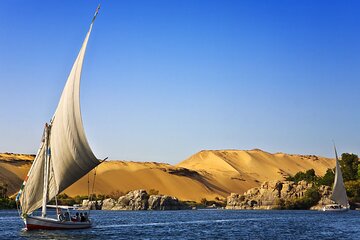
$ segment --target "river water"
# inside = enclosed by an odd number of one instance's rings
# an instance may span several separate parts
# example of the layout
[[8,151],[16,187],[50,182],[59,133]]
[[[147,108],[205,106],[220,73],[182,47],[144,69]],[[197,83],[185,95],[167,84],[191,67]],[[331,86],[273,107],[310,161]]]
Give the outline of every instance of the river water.
[[25,231],[23,223],[18,216],[17,211],[11,210],[1,210],[0,215],[0,239],[108,239],[232,239],[360,239],[360,211],[350,211],[343,213],[335,213],[311,211],[261,211],[251,210],[247,211],[219,210],[165,211],[91,211],[91,217],[95,222],[91,229],[58,231]]

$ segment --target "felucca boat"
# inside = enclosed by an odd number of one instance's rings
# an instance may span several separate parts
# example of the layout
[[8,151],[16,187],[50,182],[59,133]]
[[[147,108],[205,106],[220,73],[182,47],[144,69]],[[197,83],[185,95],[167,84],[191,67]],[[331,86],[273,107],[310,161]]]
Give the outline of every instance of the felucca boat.
[[334,148],[336,159],[336,168],[332,194],[330,198],[330,199],[334,201],[334,204],[330,204],[323,207],[323,211],[338,211],[336,212],[347,211],[349,208],[349,204],[343,180],[342,173],[339,163],[337,152],[335,145],[334,144]]
[[[57,195],[82,177],[88,173],[100,163],[93,153],[86,138],[83,126],[80,108],[80,82],[82,67],[87,45],[92,29],[95,20],[100,8],[100,4],[97,8],[82,46],[69,75],[56,110],[54,115],[49,123],[46,122],[40,147],[29,171],[21,187],[16,199],[19,204],[19,213],[26,226],[27,230],[40,229],[78,229],[91,227],[92,223],[91,219],[85,218],[81,222],[79,219],[71,220],[68,214],[59,214],[60,210],[68,211],[70,207],[66,207],[57,206]],[[53,211],[47,211],[48,206],[48,202],[55,198],[56,205],[56,213],[55,217],[49,217]],[[35,216],[35,210],[41,208],[41,215]]]

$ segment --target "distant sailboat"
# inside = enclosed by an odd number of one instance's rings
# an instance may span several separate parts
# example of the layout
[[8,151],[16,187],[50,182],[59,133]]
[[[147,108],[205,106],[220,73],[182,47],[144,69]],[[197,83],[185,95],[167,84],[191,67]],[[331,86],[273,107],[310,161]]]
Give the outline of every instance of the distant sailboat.
[[336,159],[336,166],[335,177],[333,187],[333,191],[331,197],[329,198],[335,202],[335,204],[330,204],[323,207],[323,211],[345,211],[349,209],[349,204],[343,180],[342,173],[339,163],[337,152],[335,145],[334,146],[335,153]]
[[[100,4],[97,8],[86,36],[79,53],[69,75],[56,110],[54,115],[50,122],[45,125],[43,136],[38,152],[18,194],[16,199],[20,204],[21,215],[28,230],[37,229],[71,229],[90,228],[92,223],[89,218],[82,221],[71,221],[68,214],[66,219],[63,217],[51,218],[47,216],[47,203],[55,197],[57,211],[58,211],[57,200],[56,196],[79,179],[96,167],[100,162],[93,153],[86,138],[82,122],[80,107],[80,82],[82,67],[87,45],[92,28],[100,7]],[[32,212],[42,207],[41,216],[34,216]],[[69,207],[63,207],[63,209],[68,211]]]

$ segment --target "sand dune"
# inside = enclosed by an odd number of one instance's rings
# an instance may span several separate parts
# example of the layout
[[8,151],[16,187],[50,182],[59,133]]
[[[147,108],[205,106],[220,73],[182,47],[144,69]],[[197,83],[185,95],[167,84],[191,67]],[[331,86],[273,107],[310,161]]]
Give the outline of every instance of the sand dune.
[[213,184],[219,188],[224,190],[229,193],[232,192],[242,193],[250,188],[258,186],[264,181],[271,180],[281,180],[284,176],[293,175],[298,172],[313,168],[318,175],[323,175],[328,168],[334,167],[334,159],[319,157],[315,156],[287,154],[279,153],[273,154],[257,149],[253,150],[208,150],[202,151],[192,156],[186,160],[176,165],[197,171],[208,178]]
[[2,153],[0,156],[0,183],[6,183],[8,186],[8,194],[12,194],[19,190],[23,180],[27,174],[30,168],[32,161],[35,155],[23,154]]
[[[192,200],[199,201],[203,198],[212,199],[219,197],[224,198],[232,192],[242,193],[248,189],[260,185],[262,181],[281,179],[286,175],[313,168],[318,175],[323,175],[328,168],[334,167],[334,159],[312,156],[285,154],[281,153],[273,154],[258,150],[203,150],[175,166],[163,163],[147,162],[109,161],[101,164],[96,170],[95,193],[100,194],[107,194],[117,191],[125,192],[136,189],[157,190],[162,194],[172,195],[184,200]],[[9,193],[15,193],[19,188],[31,165],[31,160],[35,157],[31,155],[22,155],[0,154],[0,182],[6,182],[9,187]],[[71,196],[88,194],[88,187],[92,189],[94,174],[93,170],[89,175],[85,176],[64,192]]]
[[[126,162],[122,161],[110,161],[100,165],[96,171],[95,192],[98,193],[107,194],[118,190],[124,192],[137,189],[144,189],[149,191],[151,189],[158,190],[160,194],[165,194],[178,197],[183,200],[194,200],[199,201],[203,197],[210,199],[216,198],[217,194],[203,184],[201,176],[190,176],[193,174],[185,169],[161,163]],[[66,190],[66,193],[72,195],[87,195],[87,183],[88,177],[85,176]],[[90,185],[92,188],[93,171],[90,175]]]

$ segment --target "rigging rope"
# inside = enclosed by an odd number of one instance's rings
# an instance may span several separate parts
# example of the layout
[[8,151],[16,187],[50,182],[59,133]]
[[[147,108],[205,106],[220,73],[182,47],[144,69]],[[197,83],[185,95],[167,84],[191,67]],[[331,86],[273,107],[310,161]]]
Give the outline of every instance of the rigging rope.
[[90,183],[90,180],[89,182],[90,178],[90,174],[88,172],[87,176],[88,176],[87,183],[88,197],[89,200],[90,196],[90,185],[89,187]]
[[[88,211],[88,215],[90,216],[90,212],[92,204],[91,204],[93,196],[94,196],[94,192],[95,186],[96,175],[97,167],[102,163],[108,159],[108,157],[107,157],[101,161],[99,165],[94,168],[94,174],[92,188],[92,192],[89,199],[90,206]],[[97,199],[96,198],[95,207],[96,208],[97,203]],[[89,185],[88,183],[88,187],[89,189]],[[88,181],[89,184],[89,179]],[[89,178],[89,176],[87,177]]]

